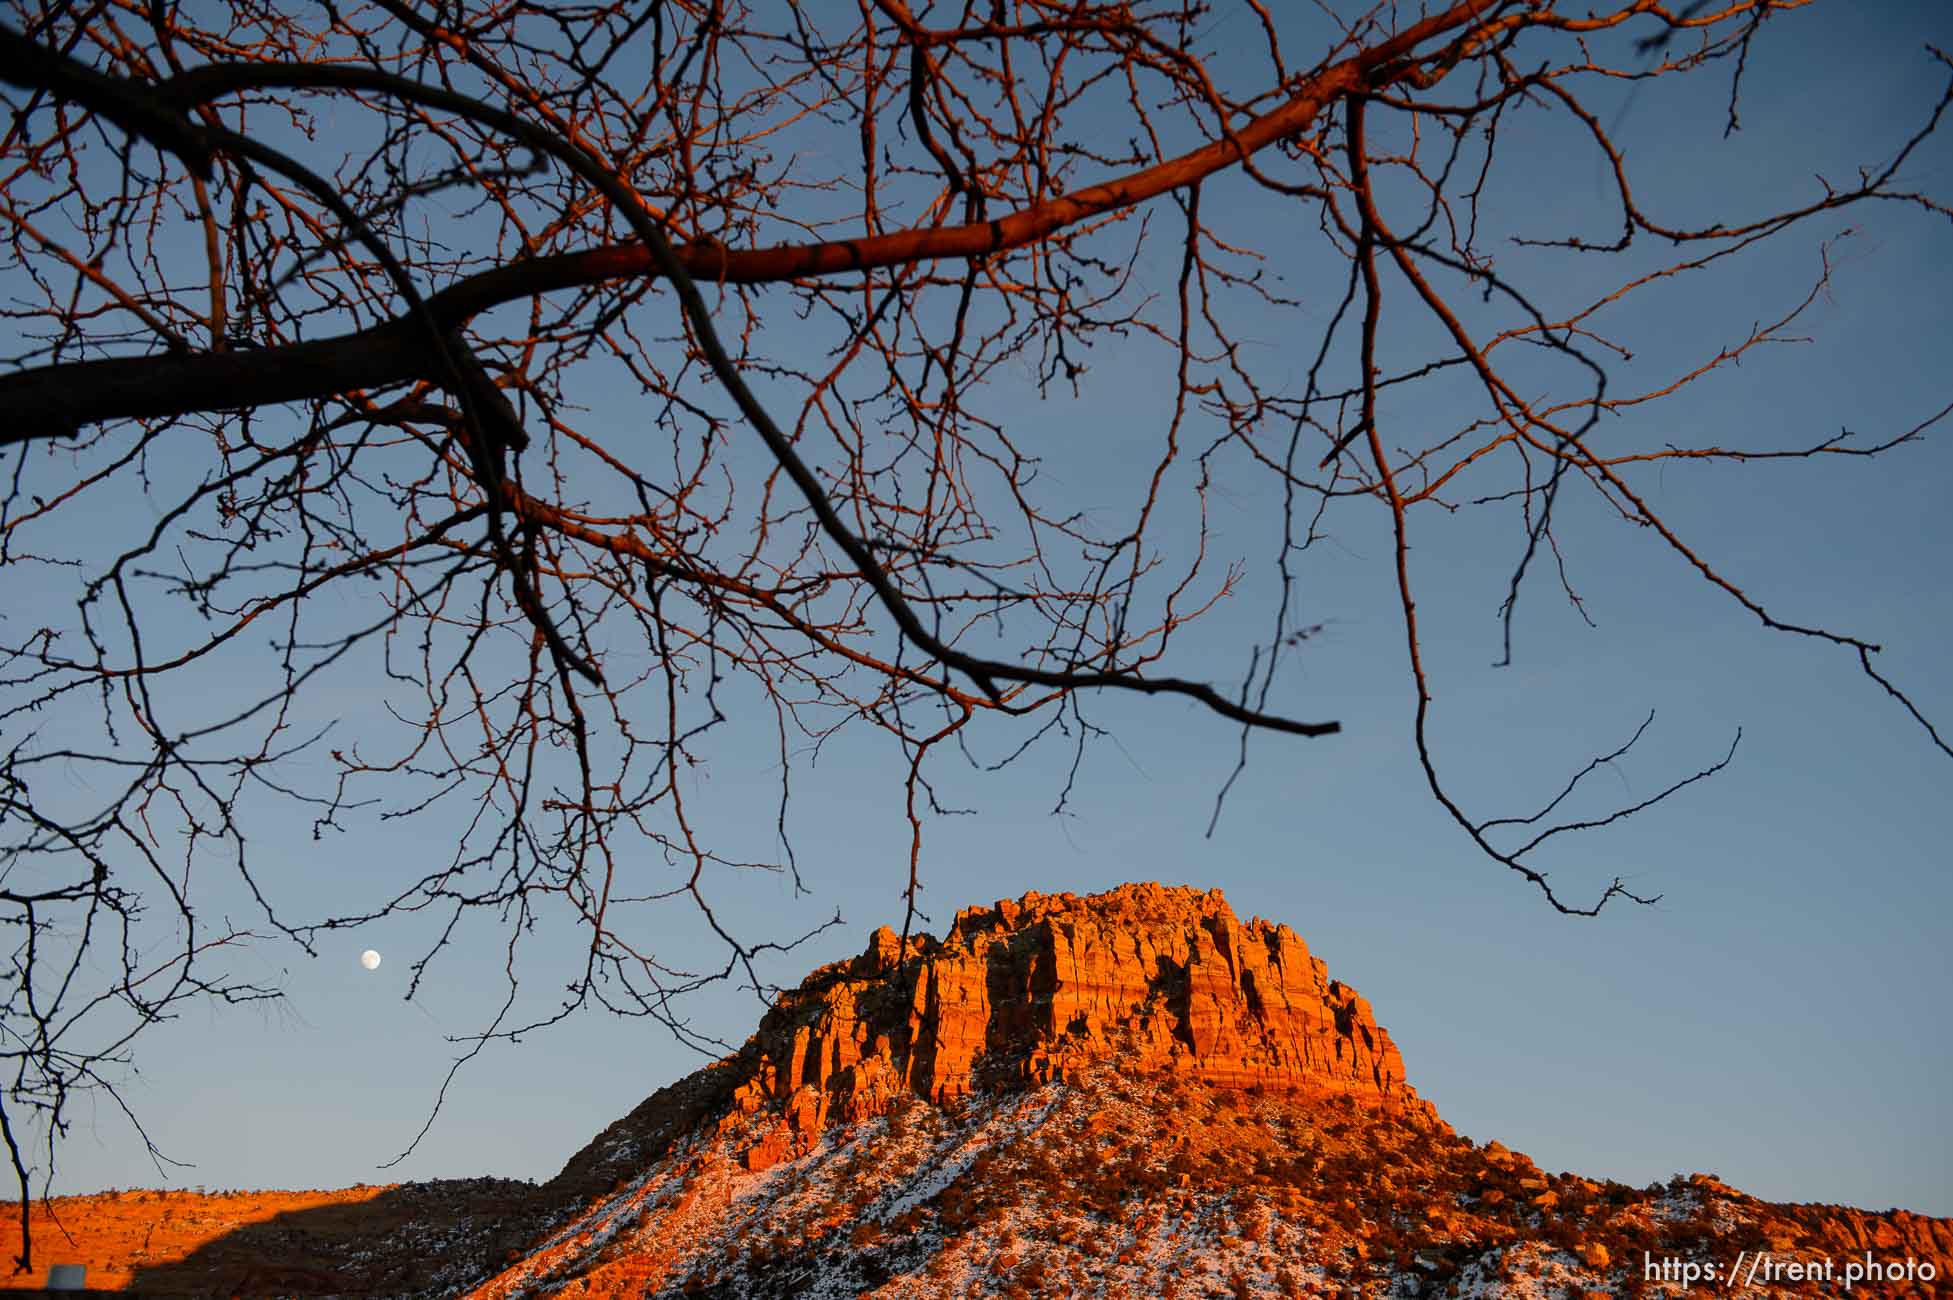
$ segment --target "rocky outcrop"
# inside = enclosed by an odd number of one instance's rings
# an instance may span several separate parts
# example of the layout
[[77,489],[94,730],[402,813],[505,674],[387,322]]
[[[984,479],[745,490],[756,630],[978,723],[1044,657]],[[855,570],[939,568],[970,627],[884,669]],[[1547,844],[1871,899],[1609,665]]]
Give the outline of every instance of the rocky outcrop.
[[[1065,1080],[1087,1065],[1117,1060],[1125,1070],[1183,1075],[1214,1087],[1348,1096],[1437,1125],[1436,1113],[1406,1085],[1401,1056],[1361,995],[1334,978],[1288,926],[1237,919],[1220,892],[1140,883],[1095,896],[1034,894],[960,912],[943,940],[878,930],[860,957],[819,969],[768,1014],[738,1060],[751,1074],[735,1094],[732,1121],[774,1107],[797,1135],[883,1113],[905,1094],[944,1104],[981,1087]],[[749,1153],[749,1166],[763,1167],[785,1153],[786,1137],[776,1131]]]
[[1953,1262],[1953,1219],[1933,1218],[1895,1208],[1882,1214],[1846,1207],[1819,1207],[1813,1216],[1824,1244],[1839,1257],[1855,1258],[1866,1254],[1877,1260],[1911,1259]]

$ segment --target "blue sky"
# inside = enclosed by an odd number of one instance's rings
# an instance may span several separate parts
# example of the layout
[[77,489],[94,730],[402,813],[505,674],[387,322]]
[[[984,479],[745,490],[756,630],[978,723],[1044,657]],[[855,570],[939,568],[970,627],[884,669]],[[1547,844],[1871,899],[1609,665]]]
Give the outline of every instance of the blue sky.
[[[1500,669],[1497,606],[1519,537],[1509,516],[1418,517],[1412,555],[1438,709],[1432,737],[1460,796],[1482,812],[1527,810],[1655,711],[1646,741],[1596,783],[1628,803],[1719,757],[1741,727],[1735,762],[1714,780],[1553,857],[1554,880],[1582,899],[1617,874],[1664,901],[1583,920],[1556,917],[1529,886],[1479,856],[1427,796],[1410,743],[1411,701],[1381,519],[1350,511],[1307,560],[1300,595],[1325,630],[1283,668],[1281,698],[1299,716],[1340,718],[1343,734],[1313,741],[1262,736],[1211,837],[1207,817],[1239,738],[1228,725],[1176,700],[1094,699],[1090,717],[1119,738],[1091,749],[1063,817],[1051,813],[1070,755],[1054,746],[999,774],[938,766],[945,802],[979,810],[927,826],[924,901],[938,932],[957,908],[1035,889],[1088,891],[1148,879],[1224,888],[1237,913],[1284,920],[1372,1003],[1401,1046],[1411,1080],[1461,1132],[1524,1149],[1544,1166],[1639,1183],[1704,1169],[1762,1197],[1953,1213],[1948,1017],[1953,762],[1839,648],[1770,633],[1651,538],[1576,496],[1561,515],[1563,544],[1594,629],[1541,582],[1521,602],[1514,665]],[[282,1004],[193,1011],[146,1037],[126,1095],[187,1186],[300,1186],[486,1174],[541,1178],[648,1093],[704,1063],[654,1025],[587,1016],[477,1059],[416,1154],[390,1174],[375,1169],[418,1131],[454,1050],[441,1036],[477,1028],[497,1003],[501,950],[483,929],[412,1003],[400,998],[427,924],[405,917],[332,937],[317,958],[263,944],[234,967],[285,988]],[[1710,352],[1801,299],[1832,237],[1833,282],[1795,331],[1813,342],[1767,350],[1635,419],[1624,439],[1807,445],[1848,426],[1874,439],[1911,427],[1945,405],[1952,273],[1946,221],[1890,206],[1820,218],[1759,254],[1665,288],[1615,322],[1641,376]],[[1945,429],[1880,459],[1672,465],[1635,480],[1676,528],[1782,618],[1839,627],[1886,646],[1879,667],[1948,731],[1953,456]],[[1939,98],[1946,74],[1920,48],[1950,36],[1940,8],[1822,5],[1773,20],[1758,37],[1738,135],[1721,139],[1722,73],[1614,102],[1644,201],[1686,221],[1794,204],[1896,147]],[[795,775],[796,845],[811,899],[766,874],[724,884],[720,900],[738,922],[846,920],[767,970],[786,983],[899,918],[907,849],[891,753],[867,733],[846,733]],[[1141,355],[1101,349],[1079,395],[997,399],[1049,458],[1048,481],[1081,509],[1119,508],[1123,439],[1156,428],[1163,380]],[[292,911],[382,890],[442,851],[437,828],[367,824],[315,842],[296,824],[259,851]],[[1264,483],[1233,481],[1212,544],[1248,561],[1243,590],[1190,637],[1178,671],[1230,683],[1265,622],[1274,495]],[[1517,124],[1498,192],[1499,227],[1553,234],[1600,211],[1604,177],[1561,133]],[[692,797],[729,844],[770,852],[773,755],[756,746],[697,772]],[[157,1182],[121,1115],[100,1103],[67,1142],[57,1191]],[[1282,268],[1304,294],[1303,325],[1270,319],[1265,346],[1304,348],[1334,300],[1335,269],[1298,243]],[[1266,249],[1288,248],[1287,214],[1223,183],[1207,201]],[[723,987],[688,1004],[699,1029],[736,1044],[760,1013],[754,996]],[[1573,301],[1586,267],[1512,249],[1500,267]],[[534,989],[574,955],[574,935],[545,926],[528,941]],[[1953,140],[1938,139],[1908,169],[1918,188],[1953,193]],[[671,953],[701,952],[693,918],[674,908],[643,923]],[[318,703],[322,717],[372,707],[373,687],[355,679]],[[1391,409],[1405,424],[1442,417],[1440,389]],[[987,728],[973,744],[998,756],[1012,736]],[[370,975],[356,961],[369,945],[390,959]]]

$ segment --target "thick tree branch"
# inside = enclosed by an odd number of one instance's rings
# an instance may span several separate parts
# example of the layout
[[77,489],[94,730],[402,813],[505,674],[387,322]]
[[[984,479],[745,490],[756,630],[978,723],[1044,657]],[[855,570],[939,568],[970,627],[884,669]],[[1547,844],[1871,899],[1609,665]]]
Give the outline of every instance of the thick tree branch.
[[[877,236],[747,250],[695,243],[677,250],[679,265],[697,281],[733,284],[780,283],[945,260],[982,258],[1046,241],[1058,232],[1112,211],[1128,209],[1213,174],[1311,127],[1325,105],[1362,86],[1427,40],[1495,7],[1493,0],[1468,0],[1303,79],[1283,104],[1228,135],[1167,161],[990,220],[945,227],[915,228]],[[422,327],[403,318],[353,334],[259,351],[246,357],[222,353],[118,358],[31,368],[0,378],[0,444],[67,434],[89,424],[117,418],[157,418],[311,399],[436,376],[438,358]],[[426,299],[425,312],[441,329],[453,330],[488,308],[541,294],[613,280],[665,275],[649,247],[637,242],[538,258],[483,272]],[[407,90],[423,102],[443,102],[488,122],[506,116],[484,105],[369,68],[240,63],[194,68],[162,85],[156,98],[185,108],[245,89]]]

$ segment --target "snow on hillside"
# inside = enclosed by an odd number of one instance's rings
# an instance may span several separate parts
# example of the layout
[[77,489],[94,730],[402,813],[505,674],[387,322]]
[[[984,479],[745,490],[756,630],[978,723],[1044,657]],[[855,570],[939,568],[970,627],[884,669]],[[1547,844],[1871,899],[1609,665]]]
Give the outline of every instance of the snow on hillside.
[[[1112,1297],[1463,1296],[1543,1300],[1613,1293],[1631,1270],[1593,1242],[1555,1246],[1544,1239],[1546,1210],[1515,1209],[1484,1178],[1503,1178],[1550,1206],[1549,1182],[1575,1196],[1599,1185],[1540,1176],[1523,1155],[1371,1127],[1354,1108],[1307,1114],[1280,1097],[1258,1098],[1103,1077],[997,1095],[980,1094],[946,1110],[915,1102],[880,1118],[826,1130],[820,1139],[759,1170],[743,1160],[775,1120],[755,1115],[680,1142],[655,1167],[574,1215],[539,1249],[469,1294],[474,1300],[535,1300],[554,1296],[885,1297],[1095,1295]],[[1703,1188],[1680,1183],[1657,1195],[1621,1189],[1631,1204],[1593,1203],[1639,1231],[1741,1226],[1742,1217]],[[1308,1197],[1265,1176],[1287,1155],[1316,1180]],[[1497,1211],[1511,1227],[1488,1242],[1483,1216]],[[1653,1285],[1645,1296],[1680,1296],[1682,1287]],[[1459,1180],[1458,1160],[1489,1173]]]

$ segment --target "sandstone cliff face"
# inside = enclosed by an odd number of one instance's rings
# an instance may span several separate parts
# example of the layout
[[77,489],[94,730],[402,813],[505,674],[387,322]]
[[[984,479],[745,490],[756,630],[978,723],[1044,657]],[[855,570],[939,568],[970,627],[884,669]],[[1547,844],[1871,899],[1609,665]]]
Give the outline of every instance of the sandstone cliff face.
[[774,1132],[748,1158],[755,1169],[781,1157],[794,1135],[809,1135],[827,1124],[880,1115],[905,1094],[945,1103],[987,1084],[1038,1083],[1067,1079],[1089,1064],[1113,1061],[1132,1071],[1184,1075],[1210,1086],[1348,1096],[1438,1125],[1437,1114],[1406,1085],[1400,1055],[1362,997],[1328,973],[1291,929],[1261,921],[1239,922],[1219,892],[1143,884],[1089,897],[1032,894],[959,913],[944,940],[912,935],[905,951],[893,930],[881,929],[860,957],[818,970],[767,1015],[739,1059],[752,1073],[736,1091],[729,1123],[769,1107],[783,1112],[790,1133]]

